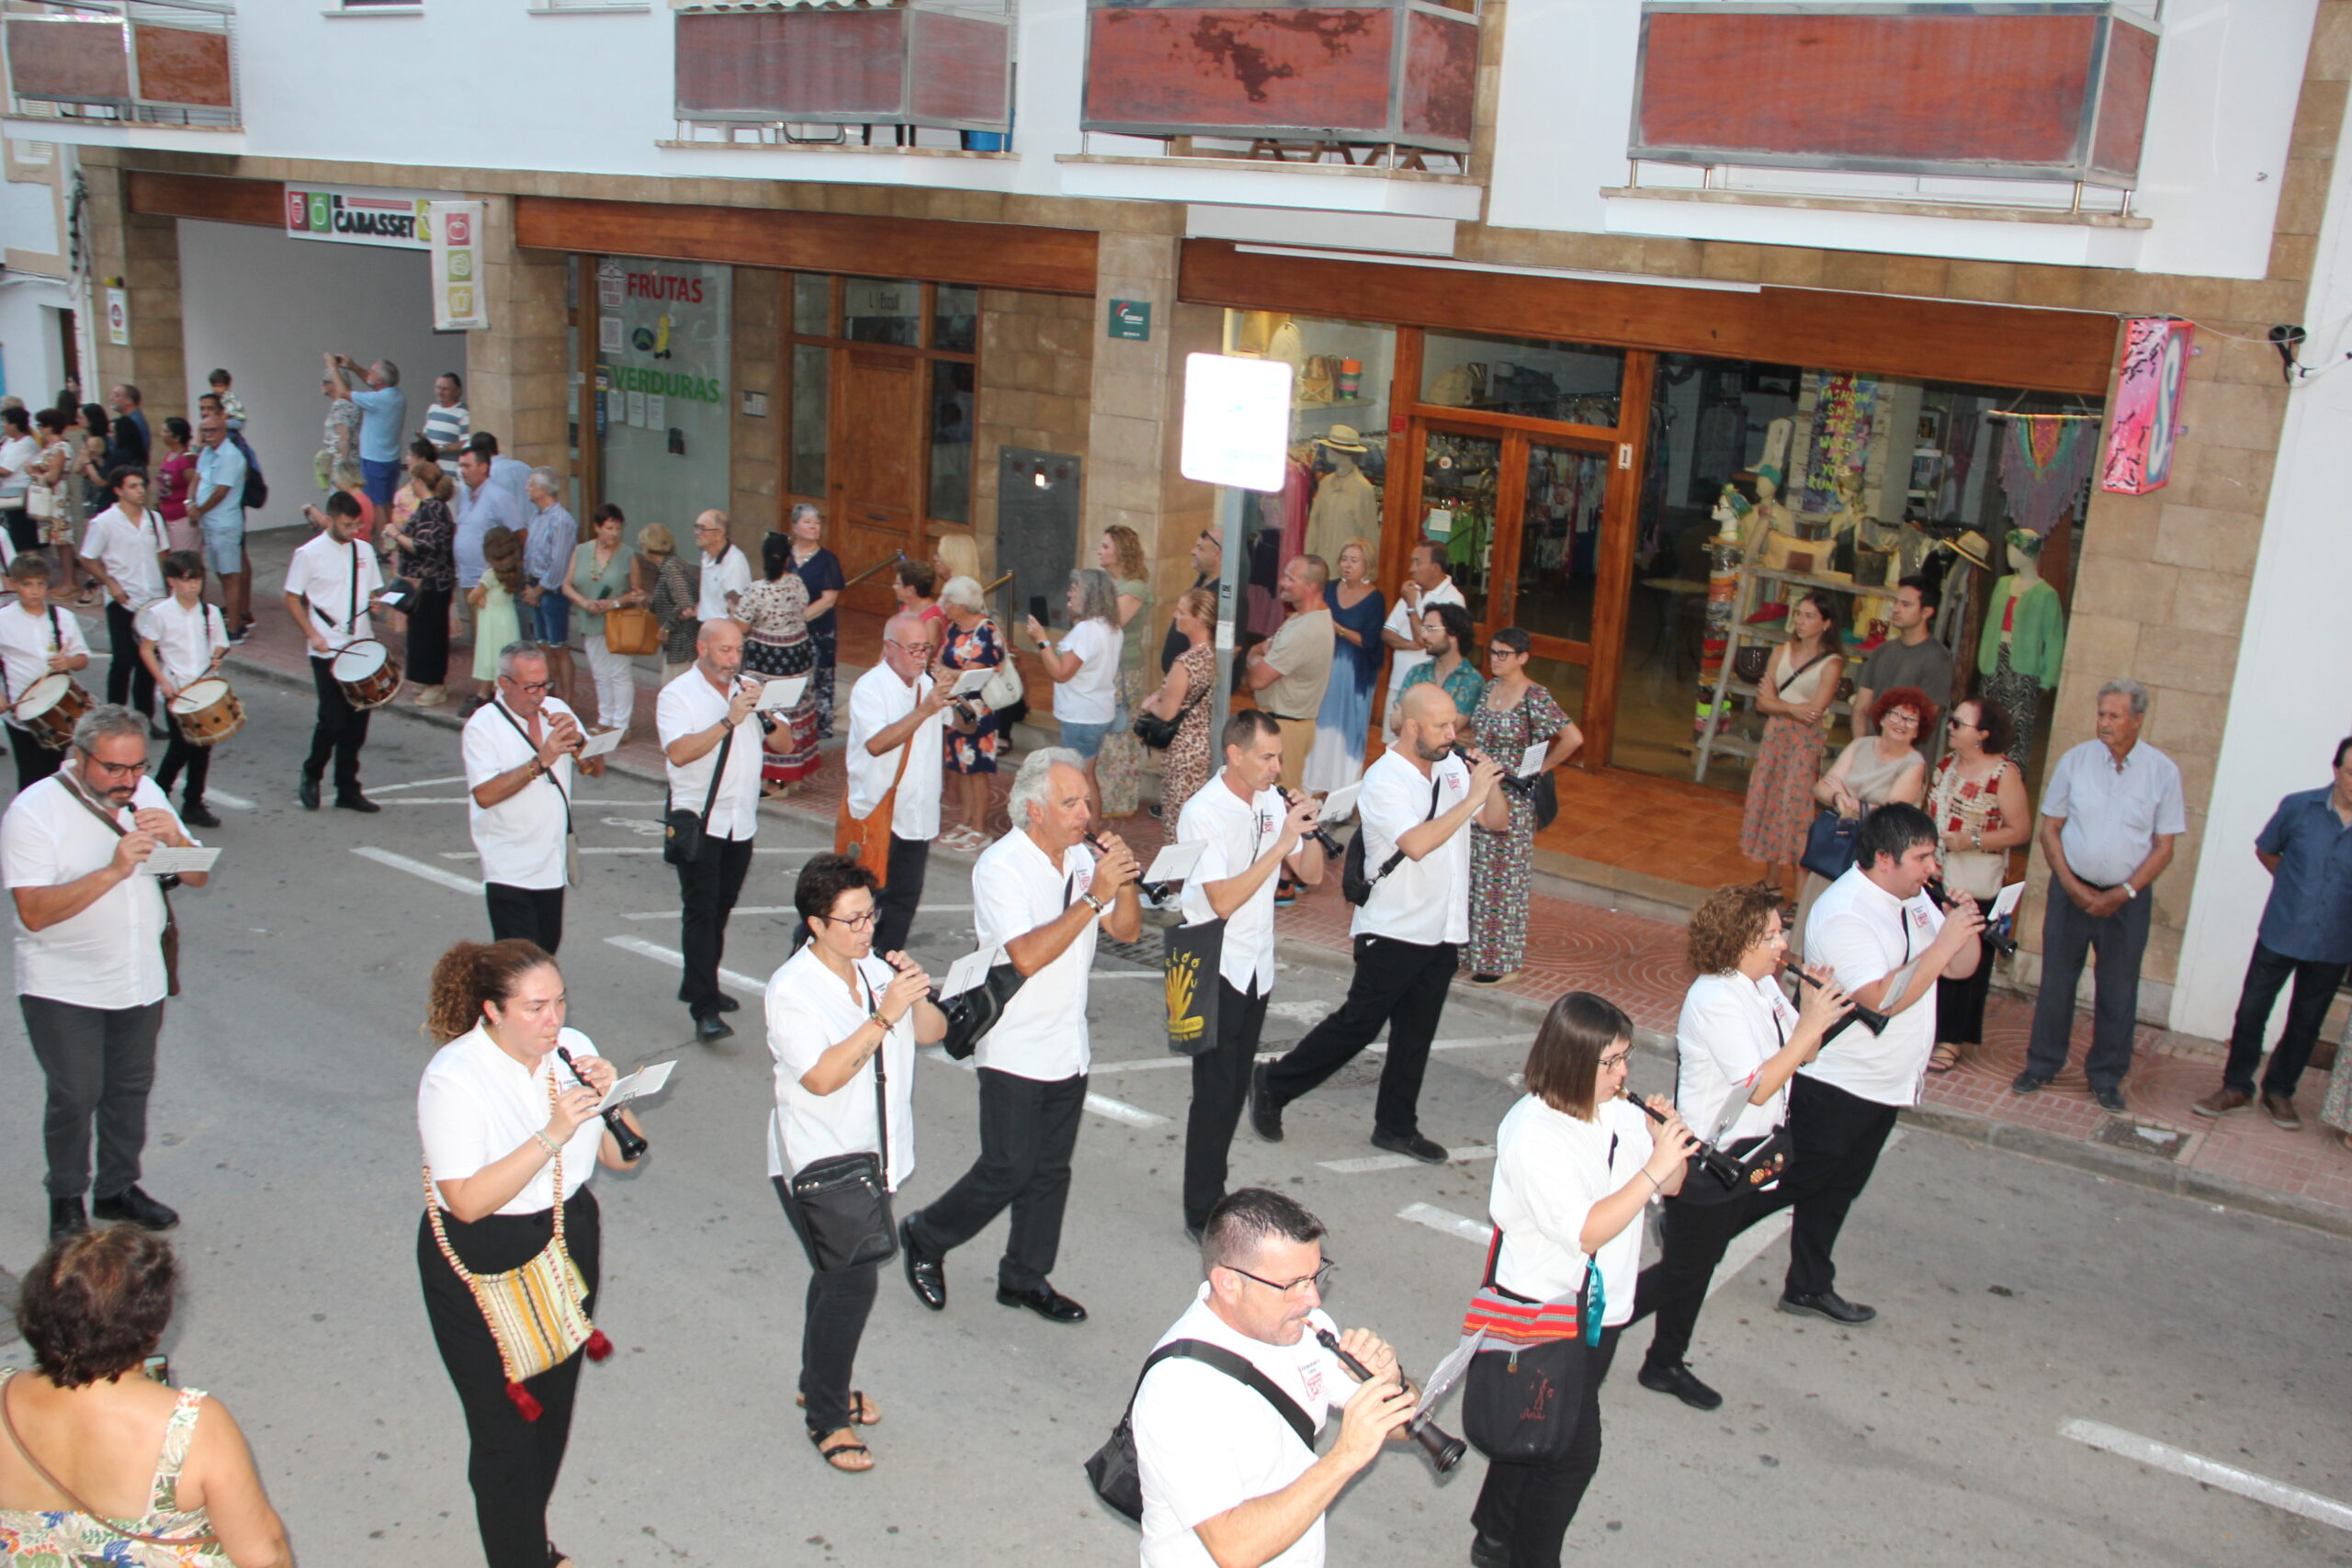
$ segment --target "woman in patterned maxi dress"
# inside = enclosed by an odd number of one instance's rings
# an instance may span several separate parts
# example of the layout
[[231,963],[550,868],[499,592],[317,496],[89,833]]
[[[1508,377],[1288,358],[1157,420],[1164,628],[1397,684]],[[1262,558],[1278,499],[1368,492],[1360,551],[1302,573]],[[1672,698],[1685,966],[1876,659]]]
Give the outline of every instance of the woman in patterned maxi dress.
[[1833,610],[1826,595],[1809,592],[1790,610],[1790,639],[1776,649],[1757,692],[1757,705],[1768,720],[1747,791],[1740,843],[1743,855],[1766,863],[1765,880],[1792,886],[1815,810],[1814,793],[1826,747],[1828,707],[1836,699],[1844,667]]
[[[1470,942],[1464,957],[1474,985],[1497,986],[1515,975],[1523,963],[1532,885],[1532,862],[1536,814],[1532,799],[1516,792],[1505,792],[1510,811],[1509,830],[1497,833],[1473,824],[1470,890]],[[1547,747],[1534,777],[1546,773],[1573,756],[1582,744],[1581,733],[1547,690],[1526,676],[1532,639],[1523,629],[1509,626],[1495,633],[1488,647],[1490,680],[1469,718],[1476,749],[1515,773],[1527,749],[1541,742]]]

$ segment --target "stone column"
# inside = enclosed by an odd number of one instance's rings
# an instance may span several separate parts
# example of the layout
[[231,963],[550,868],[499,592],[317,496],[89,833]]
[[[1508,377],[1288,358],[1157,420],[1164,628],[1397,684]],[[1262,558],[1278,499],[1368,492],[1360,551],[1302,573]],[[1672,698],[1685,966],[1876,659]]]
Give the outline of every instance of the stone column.
[[570,473],[568,427],[572,405],[567,375],[566,270],[571,260],[562,253],[527,250],[514,244],[511,197],[485,197],[481,286],[489,309],[490,328],[467,333],[468,401],[472,428],[495,434],[503,455]]
[[[130,213],[124,170],[92,159],[84,149],[83,167],[89,195],[84,216],[94,278],[88,330],[96,364],[85,369],[84,400],[103,402],[110,387],[127,382],[140,386],[151,423],[175,414],[188,415],[176,219]],[[106,321],[107,288],[123,286],[128,291],[130,344],[112,344]]]

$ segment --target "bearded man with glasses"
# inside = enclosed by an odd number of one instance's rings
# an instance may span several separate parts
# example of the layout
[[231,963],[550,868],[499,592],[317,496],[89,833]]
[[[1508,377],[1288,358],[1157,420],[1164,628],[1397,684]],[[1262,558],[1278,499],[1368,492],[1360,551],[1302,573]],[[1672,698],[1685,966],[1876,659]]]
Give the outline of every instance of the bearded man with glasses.
[[[158,848],[196,848],[163,792],[148,778],[147,720],[124,706],[102,704],[79,718],[62,770],[19,792],[0,821],[0,863],[17,911],[16,967],[20,1010],[48,1087],[44,1128],[52,1239],[87,1227],[83,1197],[90,1190],[93,1124],[96,1134],[96,1216],[161,1232],[177,1224],[179,1215],[139,1189],[148,1100],[166,993],[174,987],[164,952],[171,914],[161,880],[144,868]],[[208,874],[191,872],[179,880],[200,887]]]

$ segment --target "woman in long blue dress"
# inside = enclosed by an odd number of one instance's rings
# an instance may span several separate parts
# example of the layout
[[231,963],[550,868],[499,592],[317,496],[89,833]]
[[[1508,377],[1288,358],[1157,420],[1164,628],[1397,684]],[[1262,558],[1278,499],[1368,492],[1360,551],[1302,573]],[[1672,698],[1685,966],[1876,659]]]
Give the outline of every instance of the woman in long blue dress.
[[1371,720],[1372,696],[1383,657],[1382,631],[1385,608],[1382,595],[1372,584],[1372,546],[1359,538],[1350,538],[1341,547],[1337,564],[1338,578],[1328,598],[1335,636],[1334,659],[1325,696],[1317,714],[1316,738],[1302,772],[1302,785],[1311,791],[1330,791],[1354,782],[1361,776]]

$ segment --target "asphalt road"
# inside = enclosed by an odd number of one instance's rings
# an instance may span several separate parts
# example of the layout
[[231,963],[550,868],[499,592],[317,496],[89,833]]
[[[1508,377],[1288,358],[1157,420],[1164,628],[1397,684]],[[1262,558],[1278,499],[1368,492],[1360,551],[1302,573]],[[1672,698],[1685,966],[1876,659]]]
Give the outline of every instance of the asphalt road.
[[[1728,1264],[1692,1358],[1728,1402],[1705,1416],[1636,1387],[1637,1328],[1604,1395],[1608,1447],[1570,1551],[1616,1562],[2071,1563],[2352,1562],[2352,1368],[2343,1287],[2352,1244],[2139,1191],[1980,1146],[1913,1132],[1891,1149],[1847,1231],[1840,1287],[1883,1315],[1858,1332],[1774,1313],[1782,1243]],[[1135,1561],[1136,1534],[1092,1501],[1077,1467],[1114,1421],[1144,1350],[1186,1304],[1198,1276],[1175,1200],[1188,1078],[1160,1045],[1154,972],[1105,950],[1092,993],[1098,1065],[1057,1283],[1093,1313],[1074,1330],[994,1304],[994,1230],[950,1259],[951,1310],[930,1315],[888,1274],[857,1376],[883,1409],[875,1472],[851,1477],[820,1467],[792,1408],[805,1268],[763,1175],[770,1065],[757,1027],[758,985],[785,956],[791,871],[820,843],[812,827],[771,818],[726,957],[746,1005],[736,1039],[699,1048],[673,996],[674,886],[658,853],[656,786],[612,778],[581,789],[588,883],[571,895],[564,957],[573,1022],[623,1066],[678,1056],[681,1069],[648,1118],[655,1155],[638,1174],[599,1177],[607,1238],[600,1318],[620,1353],[587,1372],[553,1533],[587,1567],[695,1562],[1014,1563]],[[485,933],[450,730],[380,716],[364,765],[380,816],[300,812],[292,797],[310,698],[252,680],[240,690],[252,719],[214,767],[225,854],[211,887],[179,898],[187,994],[168,1013],[145,1185],[183,1210],[187,1292],[166,1345],[179,1381],[217,1392],[243,1421],[303,1562],[341,1565],[477,1562],[459,1413],[428,1337],[413,1261],[420,1195],[413,1093],[432,1045],[419,1031],[429,964],[450,940]],[[1417,1371],[1448,1349],[1476,1273],[1489,1165],[1475,1156],[1438,1169],[1382,1160],[1366,1142],[1377,1058],[1366,1057],[1289,1113],[1284,1145],[1238,1139],[1235,1179],[1291,1190],[1330,1224],[1334,1314],[1388,1335]],[[1464,1562],[1479,1459],[1441,1482],[1405,1450],[1386,1456],[1339,1502],[1329,1538],[1334,1564]],[[1484,1148],[1512,1098],[1527,1029],[1458,995],[1423,1098],[1424,1130],[1464,1151]],[[21,1050],[0,1113],[0,1262],[20,1270],[42,1245],[38,1074]],[[940,1192],[977,1151],[971,1077],[933,1059],[918,1074],[916,1203]],[[969,942],[967,861],[939,854],[914,946],[938,974]],[[1339,998],[1344,976],[1305,963],[1283,969],[1268,1038],[1294,1037]],[[2177,1450],[2297,1490],[2263,1503],[2183,1473]],[[2165,1469],[2066,1436],[2082,1422],[2156,1445]],[[1670,1068],[1642,1058],[1636,1085],[1667,1088]]]

